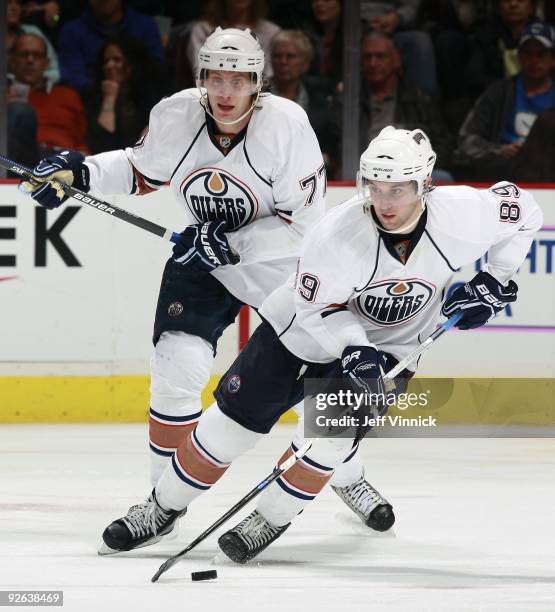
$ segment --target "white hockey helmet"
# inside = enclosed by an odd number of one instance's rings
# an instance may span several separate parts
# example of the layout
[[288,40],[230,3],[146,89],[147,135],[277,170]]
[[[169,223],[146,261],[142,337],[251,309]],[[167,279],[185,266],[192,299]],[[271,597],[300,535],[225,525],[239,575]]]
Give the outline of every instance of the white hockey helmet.
[[201,95],[201,103],[208,114],[215,119],[209,104],[208,93],[205,84],[209,70],[240,72],[250,73],[252,86],[247,95],[252,95],[252,104],[241,116],[231,121],[219,121],[225,125],[232,125],[238,123],[254,109],[257,103],[262,86],[264,65],[264,53],[257,38],[248,28],[244,30],[233,28],[224,29],[217,27],[215,31],[208,37],[199,51],[197,71],[197,86]]
[[410,131],[387,126],[371,142],[360,158],[360,168],[357,177],[357,187],[360,196],[367,198],[369,181],[383,181],[396,182],[415,181],[417,185],[417,192],[420,197],[424,194],[428,179],[432,173],[436,159],[436,155],[426,134],[420,129]]
[[235,28],[223,29],[219,26],[206,40],[199,51],[198,60],[198,79],[202,78],[204,69],[255,73],[257,85],[261,86],[264,67],[264,53],[257,39],[250,29],[243,30]]

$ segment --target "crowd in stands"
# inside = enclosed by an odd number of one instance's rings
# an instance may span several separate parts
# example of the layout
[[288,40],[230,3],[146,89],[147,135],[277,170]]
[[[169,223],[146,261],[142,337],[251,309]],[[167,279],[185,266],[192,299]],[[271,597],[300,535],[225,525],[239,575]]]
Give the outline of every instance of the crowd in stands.
[[[138,140],[147,125],[150,109],[160,98],[187,87],[195,87],[195,58],[206,37],[218,26],[252,28],[266,53],[266,90],[297,102],[307,113],[321,145],[330,179],[342,178],[341,155],[343,83],[343,11],[346,0],[158,0],[7,0],[8,102],[8,155],[29,166],[53,151],[70,148],[89,154],[129,146]],[[555,2],[548,0],[360,0],[361,37],[359,142],[361,150],[386,124],[408,129],[423,128],[429,135],[438,155],[436,181],[494,181],[502,179],[555,182]]]

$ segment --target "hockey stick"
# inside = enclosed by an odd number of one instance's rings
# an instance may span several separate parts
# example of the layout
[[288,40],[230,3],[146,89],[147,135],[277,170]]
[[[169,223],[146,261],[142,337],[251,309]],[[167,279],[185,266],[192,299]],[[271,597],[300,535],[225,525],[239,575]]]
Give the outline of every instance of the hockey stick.
[[169,558],[162,564],[150,581],[156,582],[162,574],[168,570],[174,565],[186,554],[203,541],[230,518],[256,497],[274,481],[291,467],[308,451],[313,442],[307,442],[305,445],[274,469],[272,473],[264,479],[223,515],[218,519],[183,550]]
[[[98,199],[82,191],[71,186],[54,180],[55,181],[46,181],[62,189],[66,195],[73,198],[82,203],[142,229],[171,242],[176,243],[179,237],[179,233],[174,232],[155,223]],[[37,180],[30,169],[11,160],[1,155],[0,156],[0,166],[9,171],[19,175],[34,185],[40,185],[43,183]]]
[[393,379],[413,361],[429,348],[441,335],[457,324],[464,314],[462,310],[453,315],[441,325],[420,345],[411,353],[403,359],[394,367],[383,376],[383,381],[390,381]]

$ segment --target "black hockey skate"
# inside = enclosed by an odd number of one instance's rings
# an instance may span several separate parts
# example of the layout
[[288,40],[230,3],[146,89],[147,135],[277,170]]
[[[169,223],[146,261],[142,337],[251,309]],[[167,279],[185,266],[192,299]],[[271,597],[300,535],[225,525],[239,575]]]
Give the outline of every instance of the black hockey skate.
[[290,523],[281,527],[276,527],[271,524],[256,510],[236,526],[222,535],[218,540],[219,547],[231,560],[237,563],[244,564],[255,557],[266,548],[274,541],[289,527]]
[[126,516],[112,522],[103,532],[103,544],[98,552],[102,555],[112,554],[151,545],[157,542],[165,535],[169,534],[174,528],[177,519],[185,514],[187,509],[180,511],[163,509],[158,504],[153,490],[151,494],[145,502],[131,507]]
[[335,492],[346,504],[350,509],[354,511],[365,524],[373,530],[381,532],[389,530],[393,525],[395,521],[395,516],[391,504],[375,489],[365,480],[363,475],[357,482],[345,487],[331,487]]

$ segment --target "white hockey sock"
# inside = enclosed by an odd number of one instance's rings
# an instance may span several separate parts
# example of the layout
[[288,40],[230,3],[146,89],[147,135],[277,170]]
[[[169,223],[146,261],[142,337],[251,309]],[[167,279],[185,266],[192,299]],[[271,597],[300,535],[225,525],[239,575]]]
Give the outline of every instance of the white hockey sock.
[[346,459],[335,468],[335,472],[330,480],[330,485],[341,488],[352,484],[359,480],[364,473],[364,467],[360,455],[359,445],[357,444],[355,448],[353,448]]
[[162,456],[155,451],[154,452],[151,446],[150,451],[150,474],[151,484],[154,488],[165,468],[168,464],[170,457],[166,456]]
[[[344,439],[322,439],[316,441],[306,455],[261,494],[257,509],[269,522],[276,526],[282,526],[287,524],[314,499],[330,478],[336,465],[342,462],[350,452],[352,441]],[[290,447],[283,456],[282,460],[298,449],[297,440]]]
[[198,424],[173,456],[170,464],[166,466],[156,486],[156,497],[162,508],[180,510],[187,506],[202,493],[208,490],[223,474],[234,459],[252,447],[263,435],[246,429],[222,413],[215,403],[201,416]]

